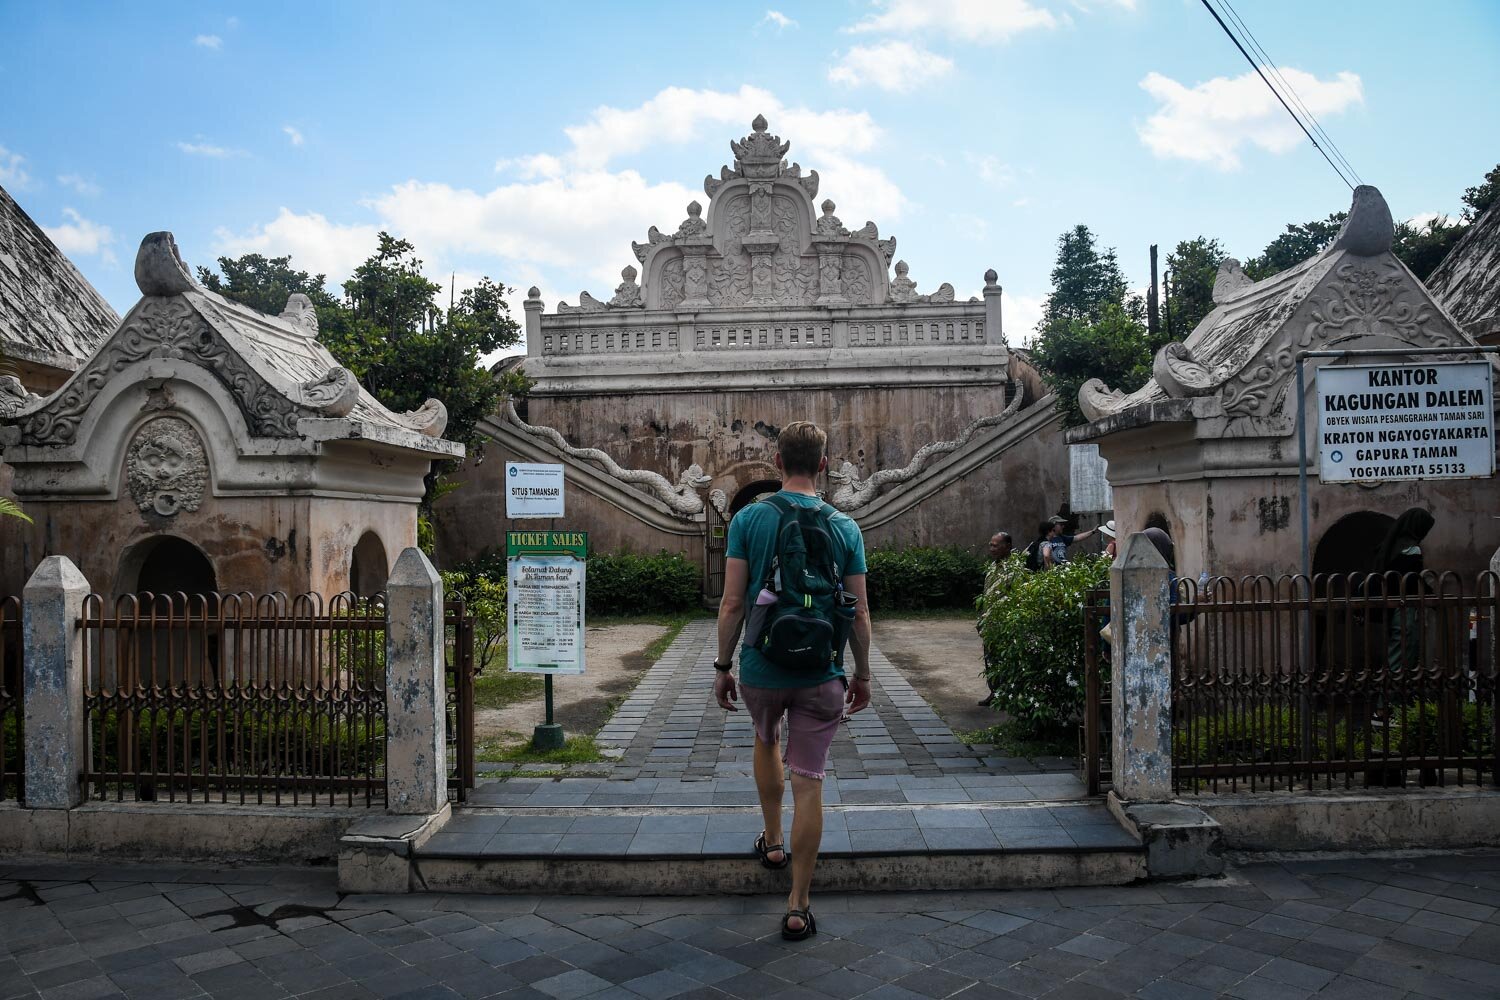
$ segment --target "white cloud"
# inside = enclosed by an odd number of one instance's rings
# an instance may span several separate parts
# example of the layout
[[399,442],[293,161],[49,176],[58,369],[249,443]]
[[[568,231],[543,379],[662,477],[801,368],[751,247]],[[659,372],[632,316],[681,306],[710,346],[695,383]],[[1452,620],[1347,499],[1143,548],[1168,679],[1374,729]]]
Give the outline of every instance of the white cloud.
[[218,145],[205,140],[200,135],[195,142],[176,141],[175,145],[184,154],[220,159],[232,158],[246,155],[244,151]]
[[72,208],[63,208],[63,214],[67,221],[56,226],[42,226],[43,230],[58,248],[68,254],[99,255],[105,263],[114,264],[116,259],[110,247],[116,239],[110,227],[91,222]]
[[992,154],[978,154],[965,152],[965,161],[973,167],[979,178],[987,183],[999,186],[1007,186],[1015,180],[1015,174],[1011,167]]
[[22,165],[26,159],[21,155],[10,151],[5,146],[0,146],[0,185],[21,189],[26,188],[30,181],[30,176]]
[[88,197],[97,197],[102,190],[98,184],[88,180],[78,173],[62,174],[57,177],[58,183],[65,187],[70,188],[77,194]]
[[799,26],[797,21],[776,10],[767,10],[760,24],[770,24],[780,31]]
[[1046,301],[1046,296],[1025,296],[1002,292],[1002,329],[1008,343],[1012,345],[1029,346],[1035,335],[1035,331],[1044,314]]
[[[744,136],[757,112],[766,114],[772,131],[791,141],[801,163],[820,171],[820,192],[837,200],[839,214],[852,229],[873,218],[883,225],[900,216],[908,201],[882,169],[859,158],[875,146],[881,133],[867,113],[787,107],[768,91],[746,86],[732,92],[667,88],[634,108],[600,107],[580,124],[563,130],[569,141],[564,151],[502,158],[494,165],[502,178],[488,191],[411,178],[362,203],[374,218],[368,225],[344,225],[317,213],[300,214],[283,207],[276,220],[243,233],[218,231],[217,253],[291,255],[298,268],[325,273],[336,284],[373,251],[380,228],[397,234],[418,246],[432,276],[446,287],[449,268],[488,273],[519,290],[512,306],[518,321],[525,288],[534,283],[543,289],[548,308],[556,307],[558,285],[567,301],[576,302],[580,284],[602,298],[613,292],[623,265],[636,265],[629,243],[643,240],[652,224],[670,233],[684,219],[688,201],[706,201],[701,190],[675,181],[652,181],[630,168],[611,169],[611,162],[644,149],[712,140],[721,151],[712,163],[728,161],[727,138]],[[698,160],[686,176],[700,176],[706,166]]]
[[854,86],[869,84],[886,91],[906,92],[952,72],[954,65],[952,60],[905,41],[889,41],[870,46],[854,46],[827,73],[829,81]]
[[1049,11],[1034,6],[1026,0],[884,0],[881,12],[856,23],[846,30],[857,33],[879,33],[903,35],[920,32],[943,34],[956,41],[990,44],[1008,41],[1013,35],[1032,29],[1056,27],[1058,21]]
[[221,227],[215,231],[214,251],[216,255],[235,256],[252,253],[274,256],[290,255],[296,268],[315,274],[324,272],[335,287],[376,250],[379,225],[343,225],[331,222],[323,215],[316,213],[301,215],[281,206],[277,219],[239,235]]
[[304,143],[304,137],[301,131],[295,127],[290,125],[284,125],[281,130],[286,134],[291,145],[296,146],[302,146]]
[[212,34],[199,34],[194,39],[194,45],[213,50],[218,50],[222,47],[223,41],[220,36]]
[[[1233,79],[1220,77],[1189,87],[1156,72],[1148,73],[1139,86],[1159,102],[1159,109],[1137,130],[1142,142],[1158,156],[1211,164],[1222,171],[1240,167],[1239,149],[1247,143],[1274,154],[1286,153],[1306,140],[1300,129],[1253,70]],[[1311,113],[1321,118],[1342,112],[1363,102],[1363,87],[1359,75],[1345,71],[1326,81],[1300,70],[1288,68],[1280,71]]]

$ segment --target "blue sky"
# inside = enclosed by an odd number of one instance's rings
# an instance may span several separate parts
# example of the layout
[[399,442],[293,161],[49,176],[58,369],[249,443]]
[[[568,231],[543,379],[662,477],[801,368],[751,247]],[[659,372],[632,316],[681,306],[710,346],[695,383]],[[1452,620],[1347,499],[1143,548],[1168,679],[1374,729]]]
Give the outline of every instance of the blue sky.
[[[457,271],[459,288],[482,273],[522,289],[538,283],[549,308],[585,289],[606,298],[651,223],[670,230],[760,111],[852,227],[874,219],[924,291],[952,281],[961,297],[976,293],[991,266],[1007,292],[1007,336],[1018,344],[1036,320],[1060,232],[1081,221],[1118,249],[1133,284],[1147,282],[1147,246],[1207,234],[1241,257],[1254,255],[1284,226],[1348,207],[1349,190],[1289,122],[1197,0],[907,0],[756,4],[34,3],[0,0],[1,181],[122,313],[137,299],[130,266],[141,235],[170,228],[191,264],[252,250],[283,255],[337,283],[372,250],[381,227],[414,241],[434,277]],[[1473,2],[1344,4],[1239,0],[1238,10],[1365,181],[1381,187],[1398,219],[1460,209],[1459,195],[1500,160],[1500,4]]]

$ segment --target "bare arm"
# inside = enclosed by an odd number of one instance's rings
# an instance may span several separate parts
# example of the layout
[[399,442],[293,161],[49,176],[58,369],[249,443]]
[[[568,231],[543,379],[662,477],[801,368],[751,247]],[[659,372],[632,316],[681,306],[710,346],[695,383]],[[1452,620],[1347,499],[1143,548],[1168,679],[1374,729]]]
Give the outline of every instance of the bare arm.
[[870,675],[869,655],[872,638],[870,611],[868,605],[866,575],[847,576],[844,580],[844,587],[852,595],[858,599],[855,609],[855,617],[850,638],[850,649],[854,658],[854,677],[867,679]]
[[745,559],[730,558],[725,561],[724,588],[718,615],[718,640],[717,663],[728,664],[733,662],[734,648],[743,623],[745,612],[745,599],[748,577],[748,563]]
[[[748,565],[746,559],[728,558],[725,564],[724,592],[721,598],[717,625],[718,639],[717,664],[733,665],[734,649],[743,623],[746,587],[748,578]],[[737,689],[735,679],[731,671],[716,671],[714,691],[716,702],[727,711],[737,711]]]

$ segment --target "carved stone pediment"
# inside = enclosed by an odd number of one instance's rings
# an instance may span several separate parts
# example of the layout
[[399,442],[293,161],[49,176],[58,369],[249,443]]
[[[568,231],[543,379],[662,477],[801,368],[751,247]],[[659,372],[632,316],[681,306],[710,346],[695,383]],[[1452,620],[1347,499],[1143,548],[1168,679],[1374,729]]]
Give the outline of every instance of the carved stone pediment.
[[812,205],[819,188],[819,175],[785,159],[791,143],[771,133],[764,117],[757,115],[749,135],[729,143],[735,160],[703,183],[709,202],[707,213],[696,200],[686,207],[686,218],[670,232],[651,225],[643,241],[630,244],[641,269],[639,301],[623,283],[607,302],[581,292],[577,306],[559,302],[557,313],[594,312],[617,309],[725,309],[879,305],[889,302],[953,302],[952,285],[940,285],[937,291],[920,297],[912,289],[892,297],[889,269],[897,248],[895,237],[882,239],[873,220],[852,231],[836,216],[834,203],[825,199],[820,210]]
[[202,502],[209,474],[207,453],[195,429],[186,421],[178,417],[165,416],[152,419],[138,429],[126,449],[125,479],[132,500],[141,512],[171,518],[182,511],[196,511]]

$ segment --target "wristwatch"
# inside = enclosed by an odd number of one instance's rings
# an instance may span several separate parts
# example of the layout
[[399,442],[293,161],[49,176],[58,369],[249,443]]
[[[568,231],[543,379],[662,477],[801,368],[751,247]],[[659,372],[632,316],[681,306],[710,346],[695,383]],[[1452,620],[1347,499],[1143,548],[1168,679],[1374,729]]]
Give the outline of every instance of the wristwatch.
[[733,665],[732,662],[728,664],[722,664],[715,660],[713,665],[716,672],[726,673],[732,670]]

